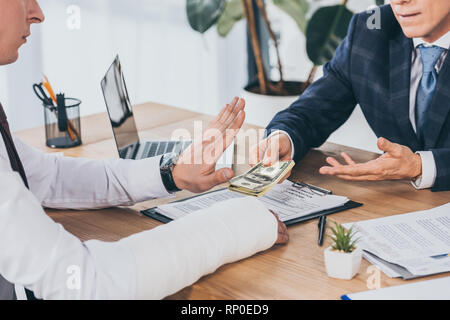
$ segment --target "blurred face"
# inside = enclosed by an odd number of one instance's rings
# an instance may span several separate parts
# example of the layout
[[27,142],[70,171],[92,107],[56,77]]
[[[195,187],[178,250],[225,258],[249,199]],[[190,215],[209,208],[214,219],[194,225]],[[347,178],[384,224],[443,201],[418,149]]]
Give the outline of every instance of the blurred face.
[[0,65],[10,64],[16,61],[18,57],[18,49],[27,41],[26,39],[30,34],[30,26],[34,23],[41,23],[44,19],[43,14],[36,0],[0,0]]
[[406,36],[410,38],[421,38],[428,42],[434,42],[449,31],[450,31],[450,0],[391,0],[390,3],[396,17]]

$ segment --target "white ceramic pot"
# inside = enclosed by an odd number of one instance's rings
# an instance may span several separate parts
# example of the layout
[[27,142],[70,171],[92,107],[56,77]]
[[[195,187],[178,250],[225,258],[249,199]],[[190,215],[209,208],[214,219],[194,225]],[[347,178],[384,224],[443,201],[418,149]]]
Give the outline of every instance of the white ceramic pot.
[[328,247],[324,252],[325,265],[328,276],[335,278],[349,280],[353,278],[359,271],[362,258],[362,250],[359,248],[357,248],[350,253],[346,253],[333,251],[331,247]]
[[298,99],[299,95],[293,96],[270,96],[252,93],[244,89],[240,95],[246,100],[246,123],[260,126],[265,128],[273,118],[275,114],[289,107],[292,103]]

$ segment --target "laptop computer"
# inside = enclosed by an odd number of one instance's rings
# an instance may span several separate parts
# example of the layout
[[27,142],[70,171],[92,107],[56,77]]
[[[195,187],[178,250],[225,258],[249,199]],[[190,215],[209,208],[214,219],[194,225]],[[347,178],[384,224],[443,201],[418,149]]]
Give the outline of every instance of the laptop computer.
[[[112,127],[113,133],[120,158],[125,159],[141,159],[153,157],[168,153],[180,153],[186,149],[193,141],[141,141],[139,137],[127,89],[119,57],[118,54],[101,82],[102,90]],[[216,169],[224,167],[232,167],[234,152],[234,143],[226,151],[217,164]]]

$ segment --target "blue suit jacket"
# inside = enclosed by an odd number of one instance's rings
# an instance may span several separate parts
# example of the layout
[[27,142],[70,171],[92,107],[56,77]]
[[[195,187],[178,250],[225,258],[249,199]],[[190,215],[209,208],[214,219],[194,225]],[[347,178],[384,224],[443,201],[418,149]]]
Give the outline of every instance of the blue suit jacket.
[[413,42],[404,35],[389,5],[381,7],[381,29],[369,30],[366,24],[369,14],[363,13],[355,15],[352,20],[346,38],[338,48],[332,60],[324,66],[324,76],[311,85],[296,102],[287,109],[278,113],[268,126],[267,133],[280,129],[288,132],[294,142],[296,163],[303,158],[310,148],[321,146],[333,132],[341,126],[349,117],[357,104],[359,104],[370,126],[378,137],[384,137],[396,143],[408,146],[414,151],[432,151],[436,162],[438,176],[432,191],[450,190],[450,53],[449,53],[439,74],[437,87],[428,114],[428,130],[425,139],[425,145],[421,145],[410,122],[409,115],[410,80],[413,47]]

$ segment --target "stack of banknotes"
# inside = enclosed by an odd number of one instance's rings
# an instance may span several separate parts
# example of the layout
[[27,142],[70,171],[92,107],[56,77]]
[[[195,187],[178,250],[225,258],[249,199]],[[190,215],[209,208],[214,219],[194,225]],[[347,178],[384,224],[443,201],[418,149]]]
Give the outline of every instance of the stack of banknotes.
[[251,170],[244,174],[236,177],[230,180],[229,190],[243,194],[257,197],[261,197],[268,192],[294,167],[295,163],[294,161],[280,161],[271,166],[265,167],[262,162],[252,168]]

